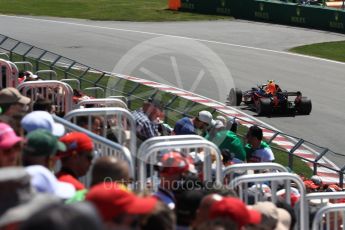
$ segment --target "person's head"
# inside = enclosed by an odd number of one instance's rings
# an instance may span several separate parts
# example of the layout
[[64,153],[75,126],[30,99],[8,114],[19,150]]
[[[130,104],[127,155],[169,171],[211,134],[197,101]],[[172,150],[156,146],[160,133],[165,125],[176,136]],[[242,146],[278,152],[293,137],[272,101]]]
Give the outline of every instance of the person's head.
[[176,218],[173,211],[165,204],[162,202],[158,201],[155,206],[151,213],[143,217],[142,216],[140,227],[141,230],[161,229],[162,230],[171,230],[175,229],[176,222]]
[[143,111],[148,117],[151,121],[154,121],[158,119],[162,119],[162,117],[164,113],[164,106],[163,102],[157,99],[149,98],[148,100],[144,102],[143,107]]
[[23,166],[36,165],[40,165],[50,169],[54,168],[56,160],[55,156],[58,151],[65,151],[67,146],[58,140],[59,139],[47,130],[41,129],[37,129],[37,130],[30,132],[26,137],[27,140],[24,146],[23,151]]
[[0,167],[16,166],[19,162],[20,156],[22,149],[23,138],[16,135],[14,131],[8,124],[4,123],[0,123]]
[[58,123],[54,122],[52,115],[45,111],[34,111],[24,116],[21,122],[21,124],[25,131],[28,133],[38,129],[42,129],[46,130],[50,132],[54,135],[59,137],[65,134],[65,130],[64,126]]
[[238,229],[242,229],[250,224],[254,225],[260,223],[262,218],[261,213],[257,211],[246,206],[246,204],[241,200],[237,198],[231,197],[225,197],[219,201],[214,202],[211,206],[209,212],[208,219],[227,218],[233,221],[238,225]]
[[198,208],[196,212],[196,217],[194,223],[193,221],[193,226],[196,227],[197,227],[202,224],[202,223],[208,219],[209,212],[211,205],[215,202],[219,201],[224,198],[220,195],[216,194],[210,194],[208,195],[207,195],[202,199]]
[[91,138],[85,134],[80,132],[72,132],[67,134],[60,138],[60,141],[66,145],[67,151],[61,151],[57,154],[61,161],[63,167],[67,168],[72,171],[78,177],[84,176],[90,168],[93,157],[94,144]]
[[128,163],[111,156],[105,156],[103,157],[97,158],[92,168],[91,175],[92,175],[92,179],[91,186],[107,181],[110,182],[115,182],[127,184],[130,180],[129,169]]
[[185,190],[175,195],[176,199],[176,203],[175,212],[177,219],[177,225],[184,226],[190,226],[195,219],[196,217],[196,212],[199,206],[201,201],[204,196],[204,192],[201,190],[196,189],[192,187],[190,188]]
[[263,136],[263,132],[261,128],[255,125],[254,125],[250,127],[246,135],[246,139],[247,143],[253,146],[253,147],[257,147],[260,146]]
[[20,230],[33,230],[40,229],[63,230],[100,230],[105,229],[98,214],[96,209],[90,204],[85,202],[78,203],[67,205],[60,203],[55,203],[47,206],[41,209],[33,214],[30,219],[23,223]]
[[182,156],[181,153],[175,151],[171,151],[162,155],[161,158],[158,163],[158,168],[161,179],[161,186],[165,188],[166,189],[171,190],[183,177],[183,175],[190,173],[194,173],[195,169],[193,164],[191,160],[186,157]]
[[[77,119],[76,124],[79,126],[89,130],[94,133],[98,135],[103,135],[104,123],[104,121],[102,117],[100,116],[91,116],[90,118],[87,116],[78,116]],[[90,120],[90,128],[89,125],[89,118]]]
[[204,111],[200,111],[197,116],[193,119],[193,125],[198,129],[204,130],[213,124],[214,122],[212,114],[208,111],[202,110]]
[[277,208],[275,204],[271,202],[265,201],[267,202],[259,202],[252,206],[252,209],[257,211],[261,213],[261,220],[259,224],[254,224],[250,226],[247,227],[247,229],[252,230],[271,230],[275,229],[288,230],[290,229],[291,219],[290,213],[285,210],[286,209]]
[[288,204],[284,201],[277,201],[276,205],[277,207],[277,208],[286,210],[290,215],[291,219],[290,228],[290,230],[293,230],[295,226],[297,220],[295,210],[291,207],[292,206]]
[[213,139],[217,134],[218,133],[223,130],[225,130],[225,126],[223,122],[219,120],[214,120],[211,125],[210,125],[208,129],[209,137],[212,141],[212,137]]
[[98,210],[103,220],[107,226],[111,228],[118,227],[118,229],[126,229],[131,226],[132,227],[137,227],[140,223],[140,215],[146,215],[151,214],[154,210],[158,202],[158,200],[152,197],[138,197],[133,193],[129,191],[126,187],[120,184],[107,182],[92,186],[86,196],[86,200],[94,204]]
[[45,111],[52,114],[53,113],[55,112],[54,109],[52,101],[43,97],[38,97],[34,103],[33,106],[33,111]]
[[92,119],[91,131],[96,134],[99,135],[103,135],[104,125],[104,121],[102,117],[98,116],[93,116]]
[[25,81],[35,81],[39,80],[38,76],[34,74],[30,71],[25,71],[24,74],[26,78],[25,77]]
[[30,175],[26,172],[24,168],[20,167],[6,167],[4,168],[0,168],[0,188],[1,186],[0,193],[0,216],[10,208],[15,206],[22,202],[25,202],[32,198],[33,191],[30,182]]
[[2,114],[10,116],[17,113],[24,112],[28,111],[30,102],[31,102],[31,99],[20,94],[20,93],[16,88],[8,87],[9,88],[5,88],[0,91],[0,106],[2,109]]
[[43,166],[39,165],[33,165],[25,168],[26,172],[27,171],[31,177],[31,184],[34,189],[39,193],[51,194],[65,200],[65,199],[69,199],[73,197],[74,196],[76,191],[74,187],[74,186],[69,183],[63,182],[58,180],[52,172],[47,168]]

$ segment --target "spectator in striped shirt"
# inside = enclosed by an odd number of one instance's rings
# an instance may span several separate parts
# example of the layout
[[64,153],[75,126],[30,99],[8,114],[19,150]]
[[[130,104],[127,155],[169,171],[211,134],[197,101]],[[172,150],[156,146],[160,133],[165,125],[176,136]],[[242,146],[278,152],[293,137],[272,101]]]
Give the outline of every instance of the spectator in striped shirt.
[[161,117],[162,119],[163,109],[163,103],[159,101],[153,99],[149,99],[144,103],[142,108],[134,111],[132,113],[136,122],[136,127],[137,137],[142,141],[144,141],[152,137],[158,136],[160,135],[158,131],[159,121]]

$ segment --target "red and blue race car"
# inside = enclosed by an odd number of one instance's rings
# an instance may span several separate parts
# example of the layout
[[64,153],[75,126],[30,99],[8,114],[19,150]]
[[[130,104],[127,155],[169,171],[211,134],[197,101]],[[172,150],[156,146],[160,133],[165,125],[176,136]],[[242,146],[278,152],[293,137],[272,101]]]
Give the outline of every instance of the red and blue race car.
[[231,89],[227,99],[227,105],[234,106],[239,106],[242,102],[246,105],[250,107],[251,109],[256,111],[258,115],[270,115],[274,113],[285,114],[290,114],[309,115],[312,109],[312,105],[311,100],[306,97],[304,97],[300,91],[294,92],[283,91],[275,82],[271,80],[266,84],[259,85],[256,87],[254,87],[249,90],[242,92],[240,89],[236,88]]

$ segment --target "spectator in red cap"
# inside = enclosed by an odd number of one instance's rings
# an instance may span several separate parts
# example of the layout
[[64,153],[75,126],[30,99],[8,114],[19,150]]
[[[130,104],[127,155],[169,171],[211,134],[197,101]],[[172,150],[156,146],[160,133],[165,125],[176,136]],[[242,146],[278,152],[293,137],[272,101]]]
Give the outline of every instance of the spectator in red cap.
[[197,210],[195,221],[192,224],[193,227],[196,228],[200,226],[206,221],[208,220],[208,217],[210,208],[214,202],[221,201],[219,200],[223,199],[223,196],[214,193],[212,194],[206,195],[201,201],[201,202]]
[[23,138],[16,135],[14,131],[8,124],[4,123],[0,123],[0,167],[17,166],[22,148],[22,146]]
[[154,195],[163,202],[168,205],[171,209],[175,209],[175,198],[173,193],[174,189],[178,189],[178,183],[183,179],[186,174],[191,173],[195,173],[195,168],[193,164],[191,159],[183,156],[179,152],[171,151],[173,152],[166,153],[162,156],[158,164],[158,168],[160,177],[160,185],[157,192]]
[[77,178],[81,177],[85,175],[89,169],[91,162],[93,158],[93,153],[94,145],[92,139],[85,134],[80,132],[71,132],[60,138],[60,141],[66,145],[67,149],[65,152],[58,152],[57,156],[60,157],[61,162],[62,166],[60,171],[57,174],[57,178],[61,181],[70,183],[75,186],[76,190],[82,190],[86,188]]
[[105,182],[91,187],[91,188],[86,196],[86,200],[90,201],[95,205],[108,228],[109,229],[129,229],[130,226],[133,229],[138,229],[140,222],[140,217],[142,216],[151,214],[154,210],[158,202],[158,200],[152,197],[138,197],[133,193],[127,190],[125,186],[115,183],[109,182]]
[[237,198],[231,197],[226,197],[218,201],[213,203],[210,208],[209,217],[210,220],[218,218],[228,218],[235,222],[238,226],[238,229],[244,229],[245,226],[251,224],[259,224],[261,221],[261,213],[253,209],[247,207],[245,203],[241,200]]

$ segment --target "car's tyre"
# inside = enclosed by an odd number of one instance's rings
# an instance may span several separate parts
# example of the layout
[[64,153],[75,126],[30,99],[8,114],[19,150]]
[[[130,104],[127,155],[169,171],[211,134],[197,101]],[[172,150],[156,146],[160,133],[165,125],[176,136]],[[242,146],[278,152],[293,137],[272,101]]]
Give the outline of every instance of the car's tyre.
[[230,91],[228,99],[228,104],[232,106],[239,106],[241,104],[242,100],[242,91],[240,89],[236,88],[232,88]]
[[297,110],[298,114],[305,115],[309,115],[311,112],[312,108],[312,104],[311,100],[306,97],[302,97],[298,104],[296,104],[296,112]]
[[260,98],[256,108],[258,115],[267,115],[271,114],[272,110],[271,100],[268,98]]

